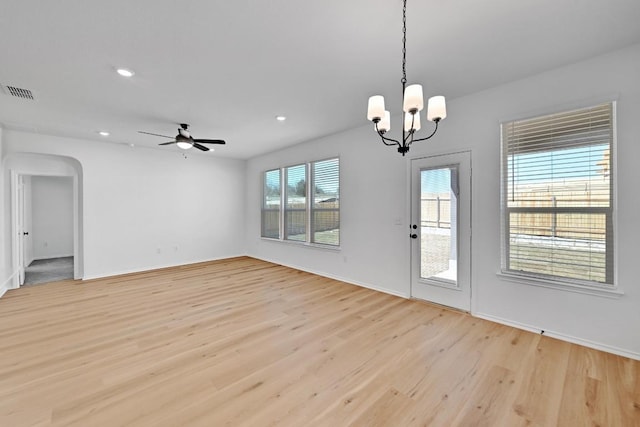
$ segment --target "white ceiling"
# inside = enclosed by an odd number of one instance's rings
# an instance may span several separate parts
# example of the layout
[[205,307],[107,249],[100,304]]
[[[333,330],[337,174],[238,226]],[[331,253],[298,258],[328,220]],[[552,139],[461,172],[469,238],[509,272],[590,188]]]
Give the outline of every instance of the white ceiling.
[[[91,140],[133,144],[167,150],[180,150],[176,146],[157,147],[163,139],[136,133],[140,130],[175,136],[179,122],[188,122],[195,138],[224,138],[228,145],[216,148],[214,156],[244,158],[366,124],[366,105],[369,95],[383,94],[397,122],[400,106],[402,0],[333,0],[313,1],[291,0],[126,0],[2,0],[0,6],[0,84],[32,90],[36,100],[23,100],[0,93],[0,122],[4,127]],[[409,83],[422,83],[427,97],[440,93],[451,99],[640,42],[640,0],[408,0],[407,69]],[[115,67],[130,67],[137,75],[127,80],[114,73]],[[287,115],[287,122],[276,122],[275,115]],[[104,129],[112,133],[107,139],[96,133]]]

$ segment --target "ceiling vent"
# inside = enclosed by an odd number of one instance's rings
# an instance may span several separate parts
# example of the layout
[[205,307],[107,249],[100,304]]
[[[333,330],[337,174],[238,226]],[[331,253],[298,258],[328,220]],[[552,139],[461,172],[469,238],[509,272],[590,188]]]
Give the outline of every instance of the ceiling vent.
[[33,100],[34,98],[32,91],[28,90],[29,89],[20,88],[13,86],[5,85],[7,86],[0,86],[6,94],[23,99]]

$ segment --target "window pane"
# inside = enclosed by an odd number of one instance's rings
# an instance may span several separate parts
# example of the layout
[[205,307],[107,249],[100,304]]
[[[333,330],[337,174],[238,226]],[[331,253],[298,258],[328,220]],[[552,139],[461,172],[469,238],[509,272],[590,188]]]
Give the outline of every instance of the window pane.
[[421,200],[420,213],[421,225],[420,230],[421,262],[420,277],[426,279],[444,280],[452,283],[457,283],[457,170],[454,166],[444,168],[421,170]]
[[607,226],[607,219],[605,214],[574,213],[568,214],[541,213],[510,213],[509,266],[511,270],[524,271],[542,275],[550,275],[605,283],[607,278],[606,273],[607,256],[606,255],[607,235],[610,231]]
[[290,240],[299,241],[306,241],[306,210],[287,210],[285,218],[286,226],[286,239]]
[[266,171],[264,175],[263,200],[262,213],[262,237],[273,238],[280,238],[280,215],[281,193],[281,184],[280,169],[275,170]]
[[285,220],[285,239],[299,241],[306,241],[307,208],[306,203],[306,186],[307,182],[306,175],[306,165],[298,165],[286,168],[286,178],[287,182],[286,193]]
[[316,243],[332,245],[340,245],[340,228],[339,209],[324,209],[322,210],[314,210],[313,214],[314,234],[314,242]]
[[332,245],[339,245],[340,224],[339,217],[339,159],[330,159],[312,163],[313,188],[312,195],[312,237],[314,243],[318,243]]

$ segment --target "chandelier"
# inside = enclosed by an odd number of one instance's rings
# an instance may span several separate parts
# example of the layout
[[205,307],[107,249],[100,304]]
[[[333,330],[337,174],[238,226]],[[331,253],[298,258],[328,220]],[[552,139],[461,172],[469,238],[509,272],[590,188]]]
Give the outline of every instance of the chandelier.
[[439,121],[446,117],[446,106],[444,96],[434,96],[429,98],[426,119],[435,123],[435,128],[429,136],[415,140],[414,135],[421,128],[420,113],[424,107],[422,86],[418,83],[407,86],[406,69],[406,6],[407,0],[403,1],[403,25],[402,72],[403,108],[404,114],[402,140],[400,141],[384,136],[390,129],[390,112],[385,109],[384,97],[380,95],[374,95],[369,98],[367,119],[373,122],[375,130],[381,138],[383,143],[388,146],[398,146],[397,151],[404,156],[409,150],[411,143],[429,139],[434,136],[437,131]]

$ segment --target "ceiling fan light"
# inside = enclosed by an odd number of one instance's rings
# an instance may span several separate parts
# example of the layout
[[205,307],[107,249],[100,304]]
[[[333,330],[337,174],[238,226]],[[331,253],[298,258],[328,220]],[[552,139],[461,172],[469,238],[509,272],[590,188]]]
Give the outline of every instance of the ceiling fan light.
[[447,117],[446,109],[446,104],[444,96],[434,96],[428,99],[427,120],[434,121],[443,119]]
[[179,141],[176,143],[179,148],[184,149],[184,150],[189,149],[192,147],[192,143],[184,141]]

